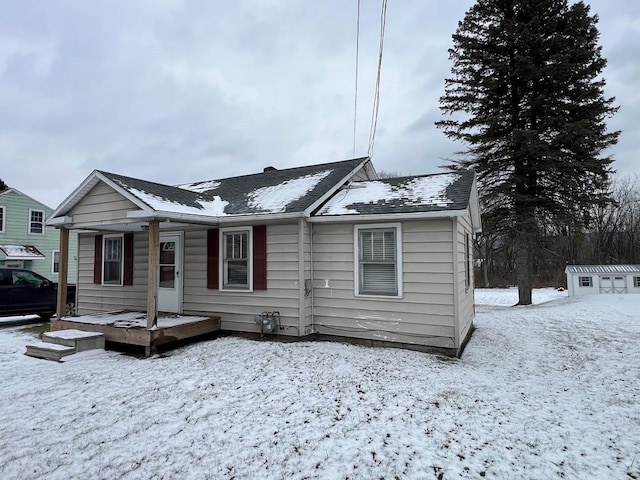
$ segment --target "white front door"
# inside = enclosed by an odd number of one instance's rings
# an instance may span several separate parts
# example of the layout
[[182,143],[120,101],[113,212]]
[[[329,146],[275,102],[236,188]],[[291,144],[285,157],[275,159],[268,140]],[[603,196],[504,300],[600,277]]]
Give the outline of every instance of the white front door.
[[158,311],[164,312],[181,313],[182,309],[182,280],[183,276],[182,271],[182,241],[183,237],[181,233],[162,233],[160,236],[159,269]]

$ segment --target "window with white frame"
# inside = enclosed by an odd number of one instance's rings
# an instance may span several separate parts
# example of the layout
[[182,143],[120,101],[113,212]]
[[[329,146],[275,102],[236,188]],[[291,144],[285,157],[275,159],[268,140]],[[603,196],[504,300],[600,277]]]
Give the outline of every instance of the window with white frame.
[[247,290],[252,288],[251,275],[252,269],[251,260],[252,256],[251,247],[251,229],[245,228],[243,229],[228,229],[222,230],[222,243],[221,241],[222,253],[221,257],[222,265],[222,287],[225,289],[243,289]]
[[591,287],[592,285],[592,277],[586,276],[583,276],[579,277],[579,286],[582,287]]
[[123,263],[123,239],[122,235],[112,236],[107,236],[105,235],[103,239],[103,284],[108,285],[122,285]]
[[390,296],[398,297],[402,295],[401,270],[401,230],[399,224],[381,224],[379,225],[367,225],[355,226],[354,250],[355,270],[355,295]]
[[640,276],[636,276],[635,278],[634,276],[634,287],[636,288],[640,288]]
[[59,273],[59,250],[54,250],[52,253],[52,273],[56,274]]
[[2,233],[5,231],[6,213],[6,209],[4,206],[0,206],[0,233]]
[[29,229],[29,233],[34,234],[44,234],[44,211],[40,210],[30,210],[29,213],[30,218]]

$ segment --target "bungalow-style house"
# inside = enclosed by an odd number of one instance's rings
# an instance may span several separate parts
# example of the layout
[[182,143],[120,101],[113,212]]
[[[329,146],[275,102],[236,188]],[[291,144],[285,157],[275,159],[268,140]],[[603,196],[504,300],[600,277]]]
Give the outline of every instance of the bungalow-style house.
[[[15,268],[25,268],[36,272],[54,282],[58,282],[59,266],[59,231],[55,228],[46,225],[46,220],[52,209],[15,188],[8,188],[0,192],[0,267]],[[77,260],[77,236],[73,235],[70,240],[69,271],[68,281],[72,283],[76,282]]]
[[569,265],[564,269],[567,276],[568,296],[574,296],[597,294],[640,293],[640,265]]
[[373,341],[459,355],[472,330],[473,310],[472,236],[481,229],[475,175],[472,171],[379,180],[368,157],[351,160],[280,170],[270,167],[257,174],[171,186],[100,171],[93,171],[53,213],[48,222],[64,232],[79,230],[78,314],[89,314],[126,309],[147,312],[147,328],[153,328],[159,311],[220,317],[223,331],[262,332],[301,337],[313,334]]

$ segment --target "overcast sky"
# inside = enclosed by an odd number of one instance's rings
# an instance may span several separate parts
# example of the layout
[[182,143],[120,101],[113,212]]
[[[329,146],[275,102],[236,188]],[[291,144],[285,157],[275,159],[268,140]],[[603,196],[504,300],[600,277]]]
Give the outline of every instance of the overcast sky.
[[[163,183],[173,184],[260,172],[267,165],[284,168],[353,158],[354,83],[356,0],[109,0],[0,0],[0,179],[54,208],[96,168]],[[388,0],[379,118],[373,157],[376,169],[407,174],[433,173],[462,146],[451,143],[433,124],[441,116],[437,105],[451,68],[447,53],[453,32],[473,1]],[[588,2],[600,17],[601,46],[609,63],[605,73],[608,96],[615,96],[621,109],[609,126],[623,131],[618,145],[612,151],[619,174],[635,174],[640,148],[640,4],[638,0],[595,0]],[[380,0],[361,0],[360,57],[356,157],[367,154],[380,28]]]

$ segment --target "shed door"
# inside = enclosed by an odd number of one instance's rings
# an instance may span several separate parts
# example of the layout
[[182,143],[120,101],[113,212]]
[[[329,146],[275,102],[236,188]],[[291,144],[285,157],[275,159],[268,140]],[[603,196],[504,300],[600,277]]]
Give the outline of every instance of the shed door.
[[600,279],[600,293],[626,293],[626,282],[624,276],[601,276]]
[[182,271],[182,236],[180,233],[160,234],[159,269],[158,310],[164,312],[181,313],[182,309],[182,280],[183,276]]

